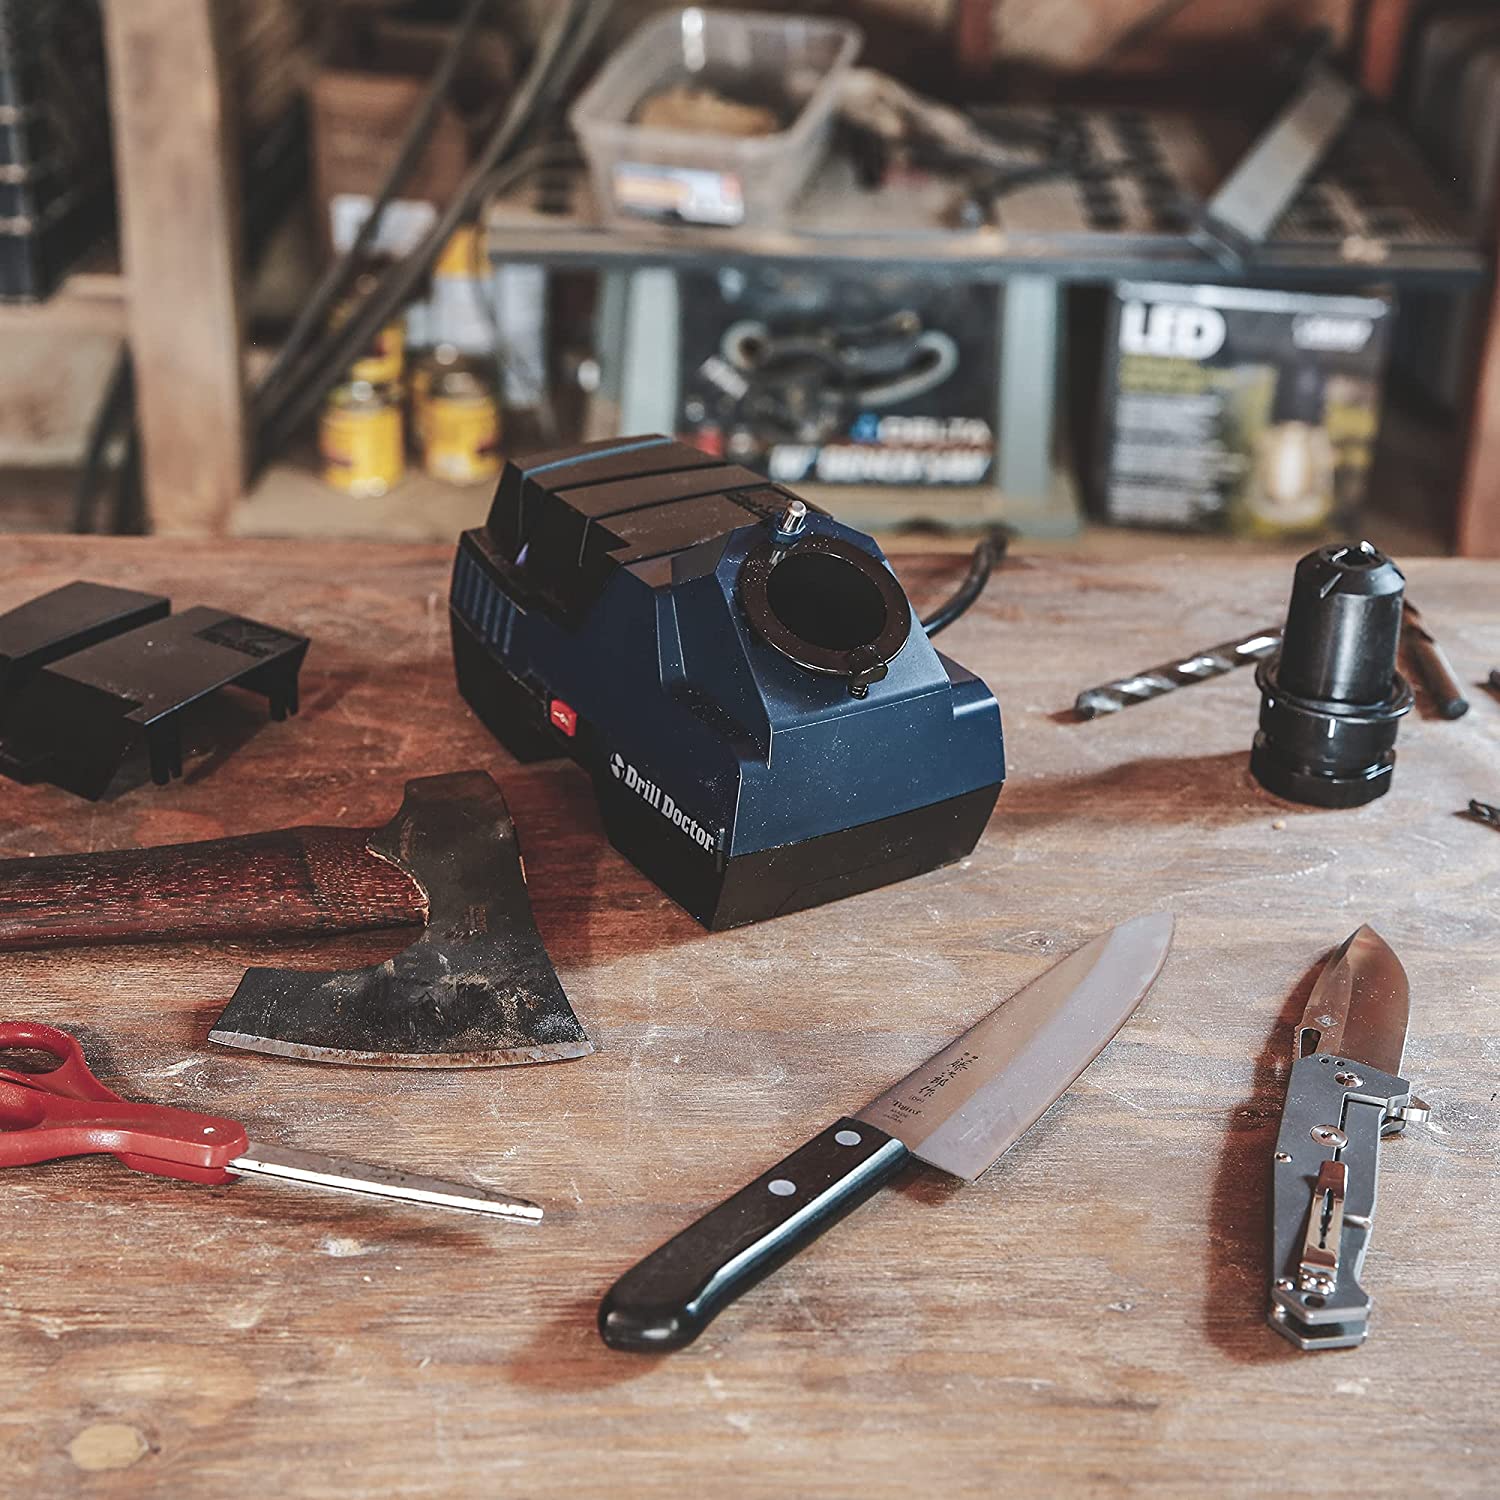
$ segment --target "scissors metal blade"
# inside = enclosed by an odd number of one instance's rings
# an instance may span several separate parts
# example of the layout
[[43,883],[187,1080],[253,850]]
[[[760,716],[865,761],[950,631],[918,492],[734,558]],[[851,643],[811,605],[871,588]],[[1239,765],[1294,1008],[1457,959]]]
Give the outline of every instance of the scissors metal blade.
[[426,1177],[398,1170],[377,1167],[314,1153],[251,1142],[245,1152],[227,1164],[226,1170],[238,1174],[259,1175],[293,1183],[535,1223],[544,1216],[540,1206],[510,1194]]

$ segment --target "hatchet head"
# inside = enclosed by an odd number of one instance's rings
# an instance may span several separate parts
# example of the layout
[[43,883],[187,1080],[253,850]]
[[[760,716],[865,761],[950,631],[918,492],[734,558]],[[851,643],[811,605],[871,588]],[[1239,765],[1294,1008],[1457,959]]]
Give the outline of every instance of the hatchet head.
[[426,894],[427,926],[419,938],[396,957],[367,968],[320,972],[259,967],[249,969],[209,1036],[225,1046],[325,1062],[377,1067],[501,1066],[581,1057],[594,1050],[565,995],[534,924],[515,828],[500,790],[488,773],[472,771],[410,780],[396,818],[370,835],[368,851],[403,870]]

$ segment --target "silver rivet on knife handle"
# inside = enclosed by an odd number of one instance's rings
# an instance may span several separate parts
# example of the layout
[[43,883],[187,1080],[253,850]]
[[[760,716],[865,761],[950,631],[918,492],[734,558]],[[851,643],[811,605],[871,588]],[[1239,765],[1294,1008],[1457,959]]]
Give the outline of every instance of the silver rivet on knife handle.
[[537,1222],[544,1216],[541,1207],[531,1202],[502,1192],[430,1178],[398,1170],[372,1166],[316,1153],[250,1142],[245,1153],[228,1163],[226,1169],[237,1174],[266,1176],[286,1182],[528,1222]]

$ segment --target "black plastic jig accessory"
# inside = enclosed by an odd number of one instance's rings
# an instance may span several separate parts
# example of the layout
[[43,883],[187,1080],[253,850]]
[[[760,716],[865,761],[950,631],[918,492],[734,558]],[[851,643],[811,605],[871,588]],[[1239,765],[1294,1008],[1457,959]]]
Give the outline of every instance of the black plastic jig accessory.
[[1280,651],[1259,664],[1255,678],[1262,694],[1260,725],[1250,756],[1251,772],[1266,790],[1291,801],[1331,808],[1355,807],[1381,797],[1390,787],[1399,719],[1413,706],[1411,688],[1395,668],[1401,629],[1404,577],[1393,563],[1368,542],[1329,544],[1306,555],[1298,563]]
[[264,696],[273,720],[298,711],[298,674],[309,644],[306,637],[202,605],[171,616],[167,598],[81,581],[56,590],[0,616],[0,774],[23,782],[46,780],[88,799],[98,799],[117,785],[116,776],[139,754],[159,786],[183,774],[182,715],[201,700],[230,685]]

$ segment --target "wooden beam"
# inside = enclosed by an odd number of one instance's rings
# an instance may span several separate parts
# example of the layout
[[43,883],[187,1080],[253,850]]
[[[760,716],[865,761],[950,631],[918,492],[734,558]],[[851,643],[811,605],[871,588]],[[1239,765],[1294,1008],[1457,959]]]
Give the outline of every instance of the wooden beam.
[[129,291],[129,319],[148,508],[154,531],[171,534],[222,534],[244,486],[246,448],[239,275],[238,154],[223,66],[221,0],[106,0],[107,30],[123,256]]
[[70,334],[77,332],[96,332],[122,338],[126,336],[127,308],[123,278],[118,275],[93,271],[72,273],[46,301],[32,303],[0,303],[0,334],[36,332]]
[[[1473,375],[1474,393],[1469,411],[1463,477],[1457,500],[1454,531],[1454,547],[1459,556],[1500,558],[1500,280],[1492,273],[1486,297],[1472,300],[1484,322]],[[1493,259],[1500,244],[1500,205],[1496,205],[1483,241]]]
[[1363,54],[1360,69],[1360,81],[1366,92],[1383,102],[1390,103],[1399,80],[1404,49],[1412,18],[1413,0],[1371,0],[1364,23]]
[[1470,557],[1500,557],[1500,297],[1492,289],[1470,416],[1464,476],[1458,499],[1454,544],[1459,555]]

